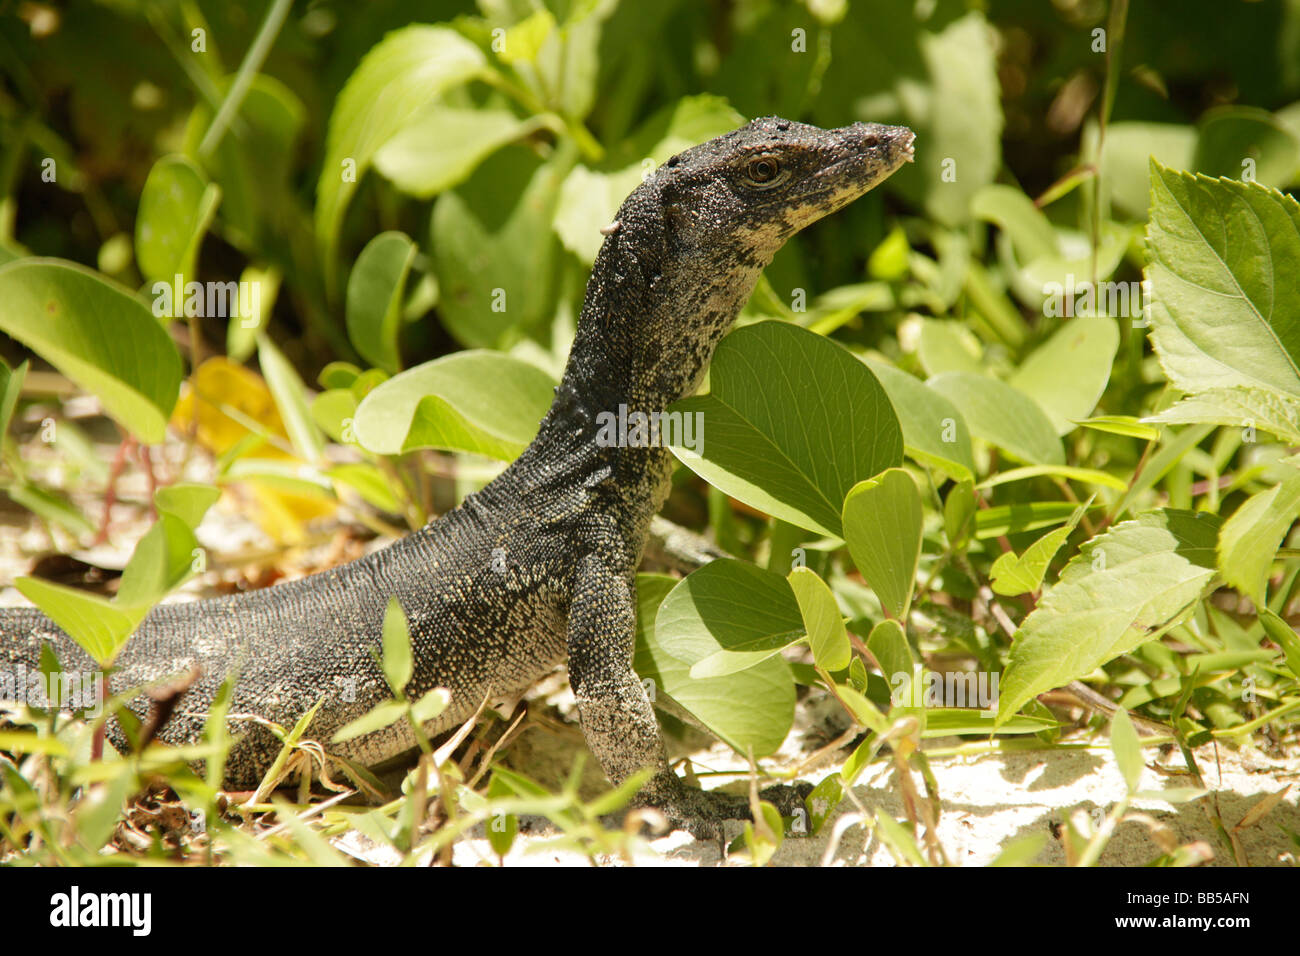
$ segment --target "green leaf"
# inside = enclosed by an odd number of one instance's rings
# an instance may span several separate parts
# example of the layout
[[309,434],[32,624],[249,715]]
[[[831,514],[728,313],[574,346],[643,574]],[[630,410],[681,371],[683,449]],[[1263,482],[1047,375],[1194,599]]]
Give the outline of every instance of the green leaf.
[[220,497],[220,490],[212,485],[184,482],[179,482],[174,484],[158,488],[154,494],[155,505],[160,512],[172,514],[193,530],[197,528],[206,513]]
[[1300,473],[1250,497],[1225,522],[1218,540],[1218,565],[1226,582],[1251,598],[1257,607],[1265,607],[1268,578],[1278,549],[1300,512]]
[[1282,189],[1294,184],[1300,167],[1300,140],[1283,122],[1266,110],[1255,107],[1233,105],[1218,107],[1207,111],[1201,119],[1193,168],[1208,176],[1243,180],[1247,171],[1242,160],[1250,159],[1253,180],[1264,185]]
[[1072,524],[1049,532],[1030,545],[1020,557],[1013,552],[1005,552],[995,560],[990,570],[990,584],[993,591],[1002,595],[1011,596],[1038,591],[1052,559],[1074,529]]
[[113,835],[128,798],[138,787],[139,783],[129,765],[124,762],[117,767],[114,776],[106,781],[95,784],[88,788],[76,806],[75,819],[77,834],[82,845],[96,852],[100,851]]
[[324,249],[327,268],[332,270],[344,211],[376,152],[418,116],[441,93],[491,72],[484,55],[474,44],[453,30],[442,26],[413,25],[392,32],[369,50],[340,92],[330,119],[326,152],[317,186],[316,235]]
[[[485,824],[485,830],[490,847],[500,857],[504,857],[509,851],[513,844],[518,831],[518,820],[516,815],[496,811]],[[487,794],[488,800],[508,798],[515,795],[514,790],[494,773],[489,783]]]
[[1300,356],[1300,287],[1296,284],[1294,266],[1300,259],[1300,204],[1285,195],[1259,185],[1196,176],[1166,168],[1151,161],[1151,214],[1147,232],[1149,303],[1153,345],[1167,376],[1176,387],[1188,393],[1237,387],[1260,388],[1300,398],[1297,360]]
[[258,338],[258,353],[261,369],[292,444],[298,455],[310,464],[320,461],[324,454],[324,441],[310,413],[305,385],[293,367],[265,334]]
[[799,607],[815,662],[825,671],[836,672],[849,666],[851,651],[849,640],[842,616],[830,589],[815,572],[805,566],[791,570],[788,580]]
[[199,247],[215,213],[221,195],[220,188],[210,183],[192,160],[180,155],[168,155],[158,160],[151,170],[142,191],[136,223],[136,260],[147,282],[172,285],[177,274],[188,280],[193,279]]
[[844,536],[856,566],[889,613],[900,620],[905,620],[911,599],[922,542],[922,501],[911,474],[900,468],[890,468],[877,477],[856,484],[844,499],[843,516]]
[[1139,739],[1126,710],[1121,707],[1115,713],[1112,719],[1110,736],[1112,750],[1129,794],[1134,794],[1137,790],[1144,765]]
[[382,146],[374,155],[376,169],[403,191],[418,198],[426,199],[458,185],[466,180],[487,156],[506,144],[527,136],[544,125],[540,118],[520,119],[507,109],[466,109],[438,103],[425,110]]
[[1289,624],[1277,614],[1266,607],[1261,606],[1258,613],[1259,619],[1266,634],[1283,648],[1286,665],[1295,677],[1300,678],[1300,638]]
[[395,695],[400,695],[410,680],[413,672],[413,661],[410,637],[406,615],[397,597],[390,597],[386,608],[382,631],[382,665],[386,680]]
[[1002,116],[995,35],[982,13],[957,7],[926,7],[920,12],[855,3],[834,32],[834,55],[820,83],[821,95],[816,98],[814,118],[821,126],[836,127],[851,119],[903,123],[917,132],[918,159],[891,177],[890,188],[905,195],[913,206],[923,207],[929,217],[949,226],[969,222],[972,196],[996,177],[1001,159]]
[[448,331],[467,347],[498,346],[509,331],[536,326],[552,317],[558,242],[550,226],[559,200],[560,184],[575,158],[571,146],[563,144],[546,163],[521,145],[505,148],[492,155],[460,186],[441,195],[435,205],[430,228],[432,265],[441,290],[438,313]]
[[846,494],[857,482],[901,463],[903,448],[901,429],[887,394],[866,366],[834,343],[798,327],[776,322],[763,322],[737,329],[720,342],[711,368],[711,393],[675,403],[669,411],[702,415],[703,431],[697,431],[704,455],[678,445],[671,448],[680,461],[718,489],[766,513],[811,531],[841,537],[841,506]]
[[1057,255],[1060,251],[1055,230],[1049,220],[1026,194],[1016,187],[999,184],[991,184],[982,187],[971,199],[970,212],[973,217],[992,222],[1009,235],[1022,262],[1028,262],[1041,256]]
[[1074,421],[1074,424],[1095,430],[1149,441],[1159,439],[1160,430],[1150,425],[1144,424],[1137,418],[1130,416],[1095,416],[1095,417]]
[[327,475],[335,485],[337,491],[340,484],[353,489],[366,503],[379,510],[392,514],[399,514],[402,510],[402,505],[388,478],[381,470],[370,464],[358,462],[339,465],[329,469]]
[[973,434],[993,444],[1016,459],[1031,464],[1065,464],[1061,443],[1051,421],[1035,401],[1005,383],[981,374],[957,371],[944,373],[930,379],[927,384],[960,408]]
[[1073,419],[1086,417],[1096,405],[1107,385],[1119,342],[1119,334],[1116,320],[1105,316],[1078,316],[1067,321],[1043,344],[1036,349],[1010,378],[1009,384],[1035,400],[1046,413],[1058,435],[1065,435],[1075,427]]
[[99,397],[109,415],[146,445],[161,442],[179,393],[183,367],[178,351],[165,330],[137,298],[83,266],[57,259],[25,258],[0,268],[0,329],[38,353],[74,382]]
[[975,511],[975,536],[979,541],[1004,535],[1032,531],[1058,524],[1070,519],[1077,507],[1072,502],[1042,501],[998,506]]
[[1129,486],[1125,481],[1107,472],[1092,469],[1061,465],[1033,465],[1002,471],[979,483],[977,488],[986,489],[1009,483],[1045,476],[1061,477],[1070,480],[1114,489],[1120,491],[1126,491]]
[[1214,515],[1169,509],[1150,512],[1111,527],[1106,533],[1087,542],[1062,571],[1059,582],[1042,597],[1015,635],[1007,668],[1000,683],[999,722],[1011,716],[1029,699],[1091,672],[1094,668],[1155,638],[1188,615],[1215,574],[1215,547],[1221,522]]
[[138,620],[170,591],[193,573],[197,541],[191,528],[182,518],[167,512],[160,512],[158,519],[137,544],[131,558],[123,572],[116,598],[116,604],[134,618]]
[[[777,656],[742,672],[721,678],[694,680],[689,675],[689,664],[673,656],[654,639],[658,628],[655,612],[676,581],[664,576],[638,575],[638,599],[637,646],[634,665],[640,677],[653,682],[657,704],[675,703],[742,755],[751,749],[756,757],[774,752],[787,736],[794,717],[795,689],[789,665]],[[802,627],[797,608],[793,608],[797,627]],[[785,580],[773,575],[783,585]]]
[[553,401],[554,380],[533,365],[501,353],[484,350],[465,350],[425,363],[393,377],[370,391],[356,409],[354,424],[356,440],[371,453],[393,455],[420,448],[443,448],[473,452],[508,461],[517,456],[537,434],[538,424]]
[[411,707],[411,714],[416,721],[423,725],[433,720],[445,711],[451,700],[451,692],[445,688],[435,688],[422,695]]
[[899,419],[906,453],[919,463],[945,472],[957,480],[974,478],[975,467],[971,449],[970,434],[964,418],[955,405],[914,376],[881,362],[865,360],[887,394]]
[[1101,184],[1110,191],[1114,204],[1131,217],[1139,219],[1146,217],[1150,198],[1149,161],[1152,156],[1166,166],[1183,169],[1192,167],[1197,137],[1196,129],[1188,125],[1140,122],[1120,122],[1107,125],[1101,161]]
[[890,687],[892,697],[896,700],[909,700],[908,690],[916,673],[915,661],[901,625],[897,620],[888,619],[876,624],[868,637],[867,646],[880,668],[883,677]]
[[683,663],[692,665],[692,678],[719,677],[745,669],[773,657],[805,636],[805,623],[797,600],[787,579],[749,563],[733,559],[719,559],[693,572],[678,583],[658,611],[655,638],[657,645]]
[[363,358],[390,373],[395,373],[400,367],[398,344],[405,285],[416,250],[414,243],[404,233],[389,230],[372,238],[359,255],[348,280],[346,300],[346,322],[349,339]]
[[1038,857],[1046,845],[1047,839],[1047,833],[1030,833],[1015,839],[1004,845],[997,857],[989,863],[989,867],[1023,867],[1031,865]]
[[1144,421],[1177,424],[1187,423],[1192,424],[1204,423],[1217,425],[1251,427],[1277,436],[1290,443],[1300,443],[1300,400],[1265,389],[1233,387],[1208,389],[1182,399],[1158,414],[1144,419]]
[[17,405],[30,363],[24,360],[15,370],[11,370],[7,364],[0,358],[0,452],[2,454],[8,442],[8,429]]
[[139,622],[139,618],[125,612],[104,598],[81,590],[55,584],[31,577],[19,577],[14,582],[15,587],[53,621],[99,664],[106,666],[118,652]]
[[403,717],[407,711],[408,704],[402,701],[390,700],[380,704],[362,716],[346,724],[335,732],[331,739],[332,743],[341,743],[388,727]]
[[[268,233],[273,234],[280,217],[299,194],[289,183],[308,111],[301,100],[287,85],[265,73],[254,74],[238,108],[238,134],[223,136],[218,146],[204,158],[204,165],[212,180],[221,187],[220,217],[223,236],[246,253],[260,248]],[[198,102],[186,123],[182,152],[190,156],[202,155],[200,147],[213,121],[213,113],[207,102]],[[225,96],[235,76],[215,78],[216,87]]]
[[929,376],[958,371],[982,374],[984,365],[979,342],[961,322],[926,318],[922,320],[918,348],[918,357],[922,367]]

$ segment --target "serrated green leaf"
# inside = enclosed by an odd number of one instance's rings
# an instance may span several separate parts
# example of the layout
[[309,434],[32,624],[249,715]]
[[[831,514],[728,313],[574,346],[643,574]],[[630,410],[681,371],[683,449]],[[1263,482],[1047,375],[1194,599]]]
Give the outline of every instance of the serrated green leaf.
[[1189,614],[1215,573],[1215,547],[1221,522],[1214,515],[1169,509],[1151,512],[1116,525],[1102,535],[1086,543],[1062,571],[1059,582],[1043,596],[1014,637],[1008,665],[1000,682],[999,721],[1009,718],[1030,698],[1087,674],[1100,665],[1156,637]]
[[1147,231],[1149,302],[1153,346],[1170,382],[1187,393],[1234,387],[1259,388],[1300,398],[1300,290],[1293,265],[1300,260],[1300,203],[1261,184],[1212,179],[1166,168],[1151,160],[1151,217]]

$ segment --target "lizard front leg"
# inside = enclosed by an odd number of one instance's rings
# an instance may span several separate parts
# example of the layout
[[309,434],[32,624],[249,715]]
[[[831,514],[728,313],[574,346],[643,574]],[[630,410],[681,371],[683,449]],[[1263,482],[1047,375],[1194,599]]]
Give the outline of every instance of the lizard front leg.
[[[589,747],[612,782],[617,785],[642,768],[654,770],[654,776],[638,795],[637,804],[660,809],[674,826],[686,829],[700,839],[718,837],[723,819],[749,819],[749,802],[742,797],[703,791],[684,785],[668,765],[663,741],[649,696],[632,666],[635,637],[635,599],[626,576],[610,568],[595,555],[584,558],[576,575],[569,616],[568,645],[570,682],[578,702],[582,728]],[[764,790],[764,799],[774,799],[785,814],[793,812],[784,796],[797,800],[802,795],[788,786]]]

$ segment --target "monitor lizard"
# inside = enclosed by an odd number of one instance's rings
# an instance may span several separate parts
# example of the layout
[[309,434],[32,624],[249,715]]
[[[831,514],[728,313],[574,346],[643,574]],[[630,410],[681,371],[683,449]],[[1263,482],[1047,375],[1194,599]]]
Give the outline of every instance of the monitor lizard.
[[[593,268],[567,366],[535,440],[495,480],[416,532],[361,559],[299,580],[244,594],[154,608],[122,650],[109,681],[114,694],[198,666],[199,676],[159,736],[170,744],[200,740],[207,711],[227,674],[237,670],[230,710],[289,726],[324,696],[307,735],[320,741],[390,696],[376,657],[387,602],[395,595],[408,617],[415,665],[407,696],[449,687],[452,704],[426,729],[439,734],[472,716],[485,698],[519,692],[566,660],[586,742],[616,785],[644,767],[655,774],[637,797],[698,836],[717,835],[721,819],[748,816],[745,799],[688,788],[669,767],[651,700],[632,666],[635,625],[635,578],[650,524],[667,495],[675,459],[665,447],[608,447],[595,439],[601,411],[656,412],[697,390],[717,343],[753,292],[762,271],[791,235],[858,198],[913,158],[913,132],[904,127],[858,123],[831,131],[769,116],[671,157],[627,197],[606,233]],[[64,669],[95,669],[83,651],[36,609],[0,610],[0,663],[37,665],[42,642],[51,642]],[[226,787],[254,788],[282,745],[256,722],[243,724],[225,766]],[[415,746],[409,726],[399,723],[327,749],[365,765],[375,765]],[[789,810],[795,790],[780,786],[763,792]],[[141,697],[130,706],[142,716],[148,703]]]

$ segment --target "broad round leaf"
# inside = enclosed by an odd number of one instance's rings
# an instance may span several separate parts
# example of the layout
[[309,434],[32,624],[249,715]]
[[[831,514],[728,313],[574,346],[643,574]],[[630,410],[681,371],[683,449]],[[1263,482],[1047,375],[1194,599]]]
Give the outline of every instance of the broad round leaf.
[[419,448],[440,448],[467,451],[509,461],[518,455],[536,435],[537,429],[553,398],[554,382],[548,375],[527,362],[493,351],[469,350],[445,356],[406,371],[373,388],[357,407],[354,428],[357,442],[372,453],[393,455]]
[[98,396],[108,414],[147,445],[163,441],[167,422],[178,397],[182,373],[181,357],[171,339],[144,304],[124,290],[83,266],[57,259],[25,258],[0,268],[0,329],[32,349],[80,386]]
[[657,705],[675,703],[742,755],[751,749],[756,757],[772,753],[781,745],[793,724],[795,687],[789,665],[778,655],[738,673],[703,680],[690,677],[690,665],[671,654],[656,639],[657,625],[656,614],[662,601],[677,582],[667,576],[639,575],[637,580],[638,598],[637,644],[634,665],[638,674],[651,685]]
[[841,537],[841,506],[848,491],[857,482],[902,462],[903,442],[901,429],[889,397],[867,367],[833,342],[799,327],[777,322],[763,322],[735,330],[720,342],[711,368],[711,393],[675,403],[671,410],[702,416],[703,430],[697,430],[702,452],[674,445],[672,451],[684,464],[725,493],[773,516],[812,531]]
[[1026,359],[1008,381],[1010,385],[1034,399],[1046,413],[1058,435],[1064,435],[1076,428],[1074,420],[1084,418],[1092,412],[1108,383],[1119,341],[1119,334],[1115,319],[1103,316],[1078,316],[1067,321]]

